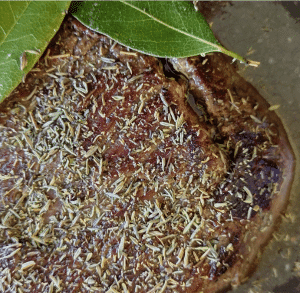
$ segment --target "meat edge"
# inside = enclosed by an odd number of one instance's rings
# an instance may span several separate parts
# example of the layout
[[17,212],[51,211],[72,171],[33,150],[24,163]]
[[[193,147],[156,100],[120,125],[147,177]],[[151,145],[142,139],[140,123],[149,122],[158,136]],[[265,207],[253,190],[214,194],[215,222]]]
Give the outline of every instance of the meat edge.
[[[255,87],[238,74],[236,67],[230,63],[230,59],[223,54],[219,53],[213,53],[208,56],[213,59],[213,63],[220,62],[227,66],[231,80],[227,80],[227,84],[238,87],[242,86],[247,88],[239,92],[252,98],[259,104],[259,111],[265,113],[270,122],[276,124],[278,132],[278,149],[281,154],[280,160],[278,163],[282,171],[282,181],[280,185],[280,192],[272,197],[272,204],[267,216],[272,216],[271,224],[263,233],[261,232],[259,238],[251,246],[251,250],[244,249],[239,253],[247,257],[244,261],[238,261],[228,270],[215,281],[209,282],[206,286],[204,292],[214,292],[216,283],[218,283],[218,291],[227,291],[231,288],[236,287],[243,283],[254,273],[257,268],[260,258],[262,252],[272,237],[272,233],[280,226],[280,215],[284,213],[289,203],[290,193],[294,178],[295,167],[296,161],[294,153],[283,124],[281,120],[275,112],[267,109],[271,106],[259,93]],[[172,64],[177,71],[183,74],[188,78],[190,85],[190,91],[195,98],[195,102],[199,101],[199,96],[205,97],[209,97],[213,94],[213,90],[204,81],[200,83],[206,87],[200,88],[192,78],[193,74],[191,69],[185,70],[183,65],[187,59],[173,59]],[[254,222],[260,220],[257,214],[253,220]],[[254,236],[250,235],[248,240]]]

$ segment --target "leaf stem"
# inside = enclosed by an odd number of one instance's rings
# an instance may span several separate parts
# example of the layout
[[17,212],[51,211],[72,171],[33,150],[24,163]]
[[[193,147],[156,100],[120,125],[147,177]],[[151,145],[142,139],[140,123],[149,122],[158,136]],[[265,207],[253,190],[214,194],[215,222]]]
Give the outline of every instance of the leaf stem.
[[219,46],[219,50],[223,53],[234,58],[239,60],[239,61],[243,62],[248,65],[250,66],[257,67],[259,66],[260,62],[256,61],[249,60],[233,52],[228,50],[225,48],[221,46]]

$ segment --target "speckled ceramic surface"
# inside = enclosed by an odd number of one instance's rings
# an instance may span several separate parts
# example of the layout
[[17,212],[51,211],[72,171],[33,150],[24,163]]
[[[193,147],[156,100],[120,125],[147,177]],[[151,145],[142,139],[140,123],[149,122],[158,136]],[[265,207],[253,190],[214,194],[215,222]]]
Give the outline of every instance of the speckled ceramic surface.
[[300,55],[299,47],[300,43],[300,3],[292,2],[211,2],[198,4],[201,10],[212,25],[212,29],[219,41],[227,48],[255,61],[260,61],[261,65],[257,68],[249,67],[239,64],[240,73],[247,81],[251,82],[260,93],[271,105],[280,104],[277,113],[281,118],[287,132],[296,157],[296,172],[289,204],[277,231],[272,239],[263,252],[260,264],[247,282],[234,291],[239,292],[300,292],[300,188],[298,184],[300,173],[299,161],[300,133]]

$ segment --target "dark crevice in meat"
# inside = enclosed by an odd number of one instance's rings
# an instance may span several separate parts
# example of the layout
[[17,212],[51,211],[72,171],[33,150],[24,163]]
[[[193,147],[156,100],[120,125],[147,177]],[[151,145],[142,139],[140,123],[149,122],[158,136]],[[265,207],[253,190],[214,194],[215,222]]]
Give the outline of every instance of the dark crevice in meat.
[[158,59],[162,64],[164,75],[168,78],[173,78],[177,81],[178,81],[182,78],[183,74],[175,70],[173,66],[168,60],[169,59],[163,58],[158,58]]

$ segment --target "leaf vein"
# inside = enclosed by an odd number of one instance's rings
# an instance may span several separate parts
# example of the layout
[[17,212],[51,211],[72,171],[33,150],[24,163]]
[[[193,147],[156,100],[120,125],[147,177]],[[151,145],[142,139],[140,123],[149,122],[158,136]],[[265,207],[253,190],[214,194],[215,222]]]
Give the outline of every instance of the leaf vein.
[[12,9],[10,1],[8,1],[9,6],[13,16],[14,20],[15,22],[16,20],[16,19],[13,9]]
[[5,36],[6,34],[6,33],[2,26],[0,26],[2,30],[4,33]]
[[35,34],[28,34],[30,35],[25,35],[14,39],[6,40],[5,43],[14,42],[16,41],[25,39],[31,36],[37,41],[37,38],[33,35]]

